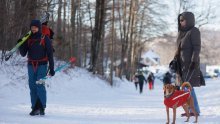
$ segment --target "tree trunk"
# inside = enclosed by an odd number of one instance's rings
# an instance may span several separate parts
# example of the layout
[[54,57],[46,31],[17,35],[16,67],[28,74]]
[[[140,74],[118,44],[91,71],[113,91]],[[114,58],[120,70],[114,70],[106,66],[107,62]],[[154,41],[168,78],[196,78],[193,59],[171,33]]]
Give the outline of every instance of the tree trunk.
[[[126,78],[129,80],[130,80],[130,76],[131,60],[131,54],[130,52],[132,51],[129,51],[133,49],[131,49],[132,45],[132,38],[131,40],[132,36],[132,34],[131,30],[132,32],[133,20],[133,5],[134,1],[132,0],[131,0],[130,7],[129,18],[128,22],[128,26],[126,36],[125,42],[126,41],[125,43],[128,45],[129,43],[129,47],[127,46],[126,45],[125,49],[127,53],[127,57],[126,72],[125,70],[126,74]],[[130,35],[130,43],[129,40],[129,33]]]
[[5,31],[5,26],[6,18],[8,17],[7,15],[6,8],[6,4],[7,0],[1,0],[0,3],[0,12],[2,15],[0,17],[0,50],[2,50],[1,55],[1,62],[5,61],[4,60],[5,50],[6,49],[5,46],[6,48],[5,42],[7,42],[6,39],[5,34],[6,36]]
[[57,33],[58,39],[59,37],[61,41],[63,39],[61,38],[62,36],[62,32],[61,31],[62,27],[61,22],[61,16],[62,4],[62,0],[59,0],[58,11],[57,10],[58,15],[57,20]]
[[77,0],[77,32],[78,32],[76,36],[77,36],[77,48],[78,52],[77,50],[78,56],[77,54],[78,58],[77,64],[80,68],[81,66],[82,52],[82,47],[81,49],[82,43],[82,24],[81,9],[81,0]]
[[88,69],[94,73],[98,72],[97,71],[97,62],[99,54],[100,48],[100,43],[102,40],[102,36],[104,25],[103,26],[104,21],[105,5],[105,0],[96,0],[96,7],[95,22],[95,26],[93,31],[92,36],[93,37],[91,43],[91,54],[90,69]]
[[72,40],[70,42],[70,56],[74,56],[77,57],[77,51],[76,53],[77,50],[75,40],[75,24],[76,10],[76,4],[75,0],[72,0],[71,9],[71,20],[72,34]]
[[115,19],[114,10],[115,6],[114,8],[115,4],[115,0],[111,0],[113,1],[112,8],[112,36],[111,41],[112,39],[111,44],[111,62],[110,77],[110,83],[111,87],[113,84],[113,80],[114,74],[113,76],[114,70],[114,61],[115,63],[114,58],[114,43],[115,45],[114,40],[114,33],[115,35],[114,30],[114,23]]
[[83,63],[83,67],[86,68],[87,64],[87,42],[86,35],[87,37],[86,32],[84,32],[83,35],[83,49],[84,53],[83,51],[84,55],[84,57],[83,61],[84,59]]
[[[129,31],[127,29],[129,29],[129,24],[130,24],[129,22],[127,26],[127,22],[126,24],[127,20],[127,12],[126,8],[127,10],[126,0],[124,0],[123,3],[123,22],[121,27],[120,25],[121,39],[121,63],[119,67],[119,76],[122,80],[122,75],[126,75],[127,71],[126,72],[127,62],[127,57],[126,59],[127,55],[128,41],[128,39],[127,35]],[[120,11],[119,14],[119,18],[121,17],[120,15]],[[123,31],[121,28],[123,25]],[[130,21],[130,17],[129,15],[129,19]],[[126,27],[128,26],[128,28]],[[118,3],[119,5],[119,2]]]
[[63,27],[62,25],[63,31],[62,30],[63,34],[62,32],[63,35],[63,41],[67,42],[66,41],[66,4],[67,6],[66,0],[64,0],[63,5]]
[[61,43],[64,43],[63,35],[62,30],[62,21],[61,17],[62,18],[61,14],[62,8],[62,0],[58,0],[58,3],[57,16],[56,31],[56,38],[59,43],[60,46],[59,45],[56,51],[59,51],[57,52],[56,53],[60,59],[64,58],[65,56],[61,53],[64,51],[61,47],[62,47],[65,45]]
[[137,1],[133,1],[135,2],[131,2],[131,7],[132,7],[130,11],[132,12],[130,12],[131,16],[130,14],[131,18],[130,28],[129,31],[130,29],[129,43],[128,58],[128,65],[127,63],[128,67],[127,68],[129,73],[127,75],[127,79],[131,80],[132,75],[133,75],[135,69],[134,66],[135,50],[134,52],[135,44],[136,39],[135,41],[136,36],[134,39],[134,32],[136,28],[135,23],[136,25],[136,16],[134,16],[138,14],[134,12],[136,11],[135,10],[137,3]]
[[[30,20],[35,19],[36,19],[37,15],[37,0],[32,0],[28,1],[30,6],[29,7],[30,16]],[[21,4],[22,6],[23,8],[23,4]],[[27,1],[26,0],[26,2],[27,2]]]

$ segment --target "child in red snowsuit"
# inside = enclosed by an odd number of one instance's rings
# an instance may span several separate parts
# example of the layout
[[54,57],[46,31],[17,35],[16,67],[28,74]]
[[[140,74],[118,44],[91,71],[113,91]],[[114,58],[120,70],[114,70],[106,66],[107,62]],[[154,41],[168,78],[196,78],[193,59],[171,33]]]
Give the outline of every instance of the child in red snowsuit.
[[154,85],[154,77],[153,73],[149,73],[151,74],[149,75],[147,81],[148,79],[149,86],[149,90],[152,90]]

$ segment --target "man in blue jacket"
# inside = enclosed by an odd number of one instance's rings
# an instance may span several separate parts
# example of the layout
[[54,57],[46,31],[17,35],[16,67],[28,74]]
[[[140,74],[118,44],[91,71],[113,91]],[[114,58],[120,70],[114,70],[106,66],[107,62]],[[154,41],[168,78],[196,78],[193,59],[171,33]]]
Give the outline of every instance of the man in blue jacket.
[[28,68],[29,84],[31,100],[32,107],[31,105],[32,110],[29,114],[33,116],[36,115],[43,115],[45,114],[46,102],[46,89],[44,85],[45,84],[36,84],[36,82],[47,75],[47,64],[49,61],[49,74],[54,77],[55,73],[54,69],[53,50],[52,45],[50,39],[46,36],[42,35],[41,22],[38,20],[32,20],[30,25],[31,31],[32,33],[30,37],[19,49],[20,53],[23,58],[27,53],[28,61]]

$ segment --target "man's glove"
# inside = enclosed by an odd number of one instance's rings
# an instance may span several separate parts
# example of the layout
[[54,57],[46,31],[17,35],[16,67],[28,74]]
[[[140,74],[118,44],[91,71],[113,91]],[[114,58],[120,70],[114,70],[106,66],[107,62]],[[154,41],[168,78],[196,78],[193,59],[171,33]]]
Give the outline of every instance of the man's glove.
[[52,77],[53,75],[54,77],[55,73],[54,69],[50,69],[49,73]]

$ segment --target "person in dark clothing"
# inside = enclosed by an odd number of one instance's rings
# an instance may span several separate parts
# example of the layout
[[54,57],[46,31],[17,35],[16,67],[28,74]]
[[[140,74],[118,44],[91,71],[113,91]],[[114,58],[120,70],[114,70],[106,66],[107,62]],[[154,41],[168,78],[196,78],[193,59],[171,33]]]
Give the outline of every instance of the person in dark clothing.
[[138,78],[138,73],[136,73],[133,78],[133,80],[135,85],[136,91],[138,88],[139,81]]
[[[181,82],[188,81],[189,81],[192,86],[195,87],[199,87],[201,86],[200,73],[200,58],[199,56],[201,48],[201,41],[200,32],[198,28],[194,27],[195,25],[195,21],[194,14],[190,12],[184,12],[178,16],[178,31],[179,29],[177,40],[177,45],[179,48],[175,55],[177,59],[178,57],[178,61],[180,64],[180,68],[181,68],[178,73],[180,77]],[[192,75],[191,78],[188,76]]]
[[142,72],[139,72],[138,77],[139,84],[140,94],[144,91],[143,90],[144,80],[147,84],[147,81],[143,75]]
[[[175,56],[178,60],[178,62],[180,66],[180,68],[177,73],[178,80],[180,86],[182,82],[188,82],[190,83],[192,87],[199,87],[203,84],[204,84],[201,79],[200,66],[200,58],[199,56],[201,48],[201,38],[199,29],[195,27],[195,18],[193,13],[191,12],[182,12],[178,17],[178,29],[177,46],[178,48],[175,54]],[[199,115],[200,111],[194,88],[193,88],[191,92],[194,102],[195,110]]]
[[169,84],[173,83],[171,81],[172,75],[168,72],[166,72],[163,79],[163,83],[164,85]]
[[[165,73],[163,80],[163,84],[166,85],[167,84],[171,84],[172,82],[172,78],[176,79],[175,78],[175,75],[173,75],[169,72]],[[179,86],[175,84],[175,86],[176,90],[180,90],[180,86]]]
[[147,79],[149,84],[149,89],[152,90],[154,86],[154,80],[155,78],[152,72],[151,72],[148,77]]
[[50,39],[46,36],[42,35],[41,28],[41,22],[38,20],[32,20],[30,25],[31,31],[31,35],[27,41],[23,44],[21,45],[19,49],[20,53],[23,57],[27,55],[28,59],[28,68],[29,84],[31,100],[31,106],[32,110],[29,115],[39,115],[37,114],[43,115],[45,114],[46,102],[46,89],[44,85],[45,84],[36,84],[36,82],[47,75],[47,65],[49,61],[49,73],[52,77],[53,76],[55,75],[54,66],[53,51]]

